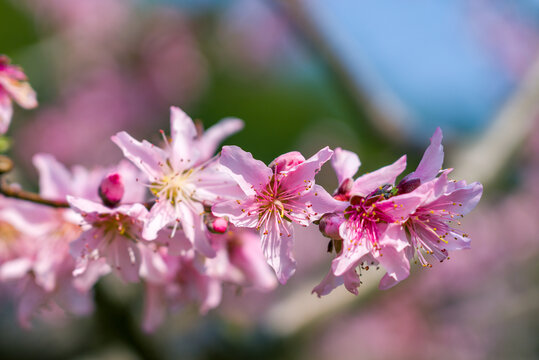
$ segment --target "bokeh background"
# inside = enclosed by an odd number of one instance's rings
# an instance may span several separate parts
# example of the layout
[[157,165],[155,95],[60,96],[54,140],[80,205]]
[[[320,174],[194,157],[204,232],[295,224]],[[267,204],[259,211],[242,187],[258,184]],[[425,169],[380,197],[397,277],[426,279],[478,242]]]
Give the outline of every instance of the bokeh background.
[[[411,170],[416,166],[432,132],[439,125],[445,133],[446,167],[454,167],[456,178],[485,183],[484,197],[478,208],[466,218],[464,226],[473,239],[473,249],[453,254],[450,261],[428,270],[416,268],[407,280],[387,292],[376,289],[382,271],[367,273],[357,298],[341,289],[320,300],[310,293],[331,262],[323,237],[314,229],[299,231],[295,251],[299,270],[290,282],[268,295],[228,288],[222,306],[203,317],[190,306],[175,314],[152,336],[139,331],[142,297],[141,288],[105,278],[96,293],[97,312],[89,318],[53,317],[36,320],[31,331],[20,330],[13,315],[13,304],[0,294],[0,359],[500,359],[539,359],[539,124],[535,121],[539,116],[539,3],[534,0],[413,0],[303,0],[0,0],[0,51],[23,66],[39,96],[40,107],[32,112],[16,110],[9,138],[0,138],[0,147],[17,161],[16,179],[30,189],[36,188],[36,174],[29,161],[35,152],[50,152],[66,164],[109,165],[120,159],[121,153],[108,138],[123,129],[137,137],[159,142],[158,128],[167,130],[169,105],[177,105],[208,126],[229,115],[244,119],[246,129],[228,139],[267,163],[281,153],[298,149],[309,156],[323,146],[339,146],[359,153],[363,172],[374,170],[407,153]],[[318,178],[330,191],[338,185],[328,166]]]

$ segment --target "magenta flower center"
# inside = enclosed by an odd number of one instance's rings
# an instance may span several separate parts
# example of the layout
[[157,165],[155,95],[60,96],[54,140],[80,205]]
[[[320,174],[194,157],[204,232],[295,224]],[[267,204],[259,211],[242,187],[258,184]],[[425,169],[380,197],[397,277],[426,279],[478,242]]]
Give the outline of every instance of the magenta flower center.
[[[312,186],[312,181],[306,179],[301,186],[287,187],[283,186],[282,181],[283,177],[276,173],[264,189],[259,189],[253,188],[255,193],[256,206],[248,211],[249,216],[258,215],[258,221],[256,226],[257,230],[263,229],[264,235],[267,235],[270,224],[284,230],[287,236],[291,236],[286,227],[282,226],[282,219],[292,222],[301,223],[306,220],[310,220],[310,214],[305,208],[313,207],[297,200],[306,191],[310,190]],[[283,235],[282,231],[279,235]]]
[[344,215],[347,220],[348,225],[356,236],[349,245],[356,246],[362,245],[363,239],[366,239],[373,248],[379,250],[379,230],[378,223],[391,223],[396,222],[394,218],[387,214],[383,206],[379,206],[380,201],[386,200],[384,195],[373,194],[366,197],[355,196],[351,199],[349,207],[345,210]]

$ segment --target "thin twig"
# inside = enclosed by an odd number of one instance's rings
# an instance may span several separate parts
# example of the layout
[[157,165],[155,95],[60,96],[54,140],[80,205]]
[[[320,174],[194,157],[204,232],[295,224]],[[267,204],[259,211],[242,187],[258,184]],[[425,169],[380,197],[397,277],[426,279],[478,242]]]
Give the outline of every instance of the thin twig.
[[[43,198],[38,194],[20,189],[16,189],[12,187],[2,178],[0,185],[0,194],[8,197],[31,202],[56,208],[69,208],[70,206],[67,201],[57,200],[51,200]],[[149,211],[156,201],[153,200],[142,203]],[[130,205],[128,204],[122,204],[125,205]]]
[[19,189],[14,188],[8,184],[5,179],[2,179],[0,185],[0,193],[5,196],[8,197],[31,202],[56,208],[68,208],[69,204],[65,201],[44,199],[38,194]]

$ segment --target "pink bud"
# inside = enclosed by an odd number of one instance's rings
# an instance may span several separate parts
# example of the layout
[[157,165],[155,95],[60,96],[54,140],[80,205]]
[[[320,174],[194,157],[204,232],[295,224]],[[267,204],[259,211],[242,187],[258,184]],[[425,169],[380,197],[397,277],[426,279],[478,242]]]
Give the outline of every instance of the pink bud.
[[319,223],[319,229],[323,235],[329,238],[336,240],[342,240],[339,233],[339,227],[343,222],[345,218],[341,214],[333,213],[329,213],[322,216]]
[[349,200],[350,192],[354,183],[354,180],[351,178],[346,178],[339,186],[339,187],[333,196],[336,199],[341,201],[345,201]]
[[402,179],[397,186],[400,195],[401,194],[409,193],[411,192],[421,185],[421,180],[418,178],[408,178],[408,176]]
[[213,221],[213,230],[218,233],[222,233],[226,232],[228,225],[228,221],[220,216]]
[[215,217],[215,216],[211,214],[206,214],[205,219],[206,225],[209,231],[213,233],[222,234],[226,232],[228,227],[228,222],[225,218],[219,217]]
[[113,207],[117,205],[121,200],[123,196],[124,192],[124,186],[122,182],[120,174],[114,173],[107,176],[102,180],[98,191],[101,198],[104,204],[109,207]]
[[279,156],[270,163],[269,167],[273,169],[276,168],[276,171],[279,172],[291,170],[291,169],[305,161],[305,159],[302,154],[296,151],[294,151]]

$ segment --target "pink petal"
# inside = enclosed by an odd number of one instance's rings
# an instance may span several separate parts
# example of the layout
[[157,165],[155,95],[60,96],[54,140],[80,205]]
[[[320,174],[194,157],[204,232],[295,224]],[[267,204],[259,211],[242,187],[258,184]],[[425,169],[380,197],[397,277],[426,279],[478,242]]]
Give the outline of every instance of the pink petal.
[[334,154],[331,159],[331,163],[336,173],[338,179],[338,183],[341,184],[344,180],[348,178],[352,178],[356,174],[361,164],[358,155],[350,151],[341,149],[342,148],[337,148],[334,150]]
[[33,263],[29,258],[18,258],[13,260],[4,262],[5,263],[0,264],[0,281],[7,281],[15,279],[19,279],[26,275],[30,271],[32,267]]
[[52,155],[40,153],[33,156],[33,163],[39,173],[39,179],[40,195],[47,199],[60,200],[64,200],[66,196],[71,192],[73,179],[71,174],[66,167],[55,159]]
[[159,234],[155,241],[156,243],[165,245],[168,251],[167,254],[173,256],[184,255],[188,251],[193,249],[193,244],[186,237],[183,231],[177,231],[172,238],[170,230],[162,230]]
[[114,210],[104,206],[104,205],[82,198],[70,196],[67,196],[67,200],[71,208],[77,212],[81,214],[86,214],[95,213],[106,214],[113,213]]
[[418,178],[423,183],[434,179],[442,168],[444,156],[443,147],[441,143],[443,137],[441,129],[438,127],[430,140],[430,145],[426,150],[416,170],[407,176],[407,178]]
[[233,247],[229,250],[230,263],[242,271],[251,286],[261,291],[268,291],[274,289],[277,283],[274,275],[267,263],[261,248],[260,239],[259,235],[250,231],[243,231],[235,236],[238,238],[234,240],[241,244]]
[[316,293],[319,298],[330,293],[336,288],[344,283],[344,276],[335,276],[331,269],[321,282],[314,288],[313,287],[312,293]]
[[295,169],[297,166],[305,161],[305,159],[302,154],[296,151],[292,151],[281,155],[274,159],[269,165],[270,168],[275,169],[275,171],[279,173],[282,172],[288,172]]
[[151,180],[159,179],[163,175],[162,166],[166,165],[167,155],[163,150],[145,141],[141,142],[137,141],[125,132],[120,132],[110,138],[122,151],[125,157],[127,157],[132,163],[149,176]]
[[280,283],[285,284],[290,277],[294,274],[296,267],[296,262],[292,256],[293,238],[293,228],[287,221],[278,225],[277,218],[273,216],[268,227],[268,234],[262,234],[261,236],[262,250],[268,263],[274,270]]
[[358,294],[358,288],[360,285],[360,279],[358,273],[357,273],[355,268],[352,268],[343,274],[345,288],[350,292],[356,295]]
[[140,276],[146,280],[151,283],[158,284],[165,284],[168,279],[168,268],[166,263],[163,257],[159,251],[155,251],[144,245],[140,243],[138,244],[141,256]]
[[54,231],[57,226],[58,213],[54,210],[50,208],[32,203],[13,200],[3,199],[1,200],[5,203],[10,205],[1,210],[0,214],[2,220],[8,222],[19,231],[27,235],[35,237],[43,236],[44,233]]
[[344,222],[339,229],[340,235],[343,240],[343,249],[340,255],[332,261],[332,267],[333,273],[337,276],[343,275],[346,272],[356,267],[360,262],[363,256],[369,253],[369,249],[367,245],[368,239],[364,238],[359,240],[358,245],[354,245],[358,236],[362,236],[362,234],[357,234],[356,230],[348,222]]
[[380,228],[381,235],[379,240],[379,244],[383,247],[390,247],[394,248],[399,252],[403,250],[409,246],[409,244],[406,233],[403,227],[399,224],[391,224],[387,225],[381,225]]
[[146,240],[153,240],[157,238],[159,231],[170,224],[174,223],[179,217],[179,214],[177,214],[175,209],[172,204],[168,201],[164,200],[165,201],[159,201],[154,204],[151,209],[143,228],[142,237]]
[[409,276],[410,270],[410,264],[407,255],[406,249],[409,245],[406,233],[402,226],[395,224],[390,224],[384,231],[380,240],[381,249],[378,256],[375,257],[378,262],[385,268],[387,272],[381,281],[379,287],[383,290],[388,289]]
[[3,87],[10,97],[22,107],[28,109],[34,108],[38,105],[35,92],[32,88],[29,83],[25,81],[21,81],[2,76],[0,76],[0,87]]
[[259,218],[254,214],[249,216],[249,212],[256,209],[257,203],[253,197],[238,200],[231,200],[219,203],[212,207],[212,213],[217,216],[222,217],[226,217],[234,226],[252,228],[256,227]]
[[0,134],[6,133],[8,129],[11,122],[13,111],[12,104],[10,99],[5,92],[4,94],[0,88]]
[[[424,187],[419,187],[413,192],[395,196],[387,200],[381,201],[377,204],[377,208],[383,211],[387,214],[391,216],[394,220],[402,222],[406,220],[410,215],[414,213],[428,194],[428,188]],[[426,190],[426,194],[421,190]]]
[[410,264],[405,251],[398,252],[395,248],[391,247],[384,248],[379,252],[384,255],[377,258],[381,265],[385,268],[387,272],[381,280],[379,286],[382,291],[390,288],[408,277],[410,272]]
[[198,140],[198,147],[200,151],[200,157],[199,162],[205,161],[211,158],[215,153],[219,145],[223,140],[241,130],[245,126],[242,120],[234,118],[225,118],[204,132],[200,140]]
[[450,232],[448,236],[445,238],[449,241],[448,242],[447,244],[443,243],[443,248],[449,251],[457,250],[470,249],[471,247],[471,238],[469,237],[464,237],[461,235],[454,232]]
[[117,172],[121,175],[124,182],[125,192],[121,202],[126,203],[131,203],[142,202],[146,199],[147,189],[141,182],[141,176],[142,174],[139,169],[134,166],[131,162],[124,159],[111,169],[108,169],[108,172]]
[[199,201],[206,201],[212,203],[227,200],[240,198],[244,197],[244,193],[237,183],[232,177],[224,166],[215,161],[214,161],[193,174],[193,182],[196,186],[196,199]]
[[197,135],[197,130],[191,118],[178,107],[171,107],[171,117],[170,121],[172,142],[171,143],[172,152],[171,155],[171,159],[174,169],[179,170],[183,170],[194,166],[200,156],[197,145],[195,147],[195,139]]
[[[82,272],[76,269],[73,273],[74,276],[73,281],[74,286],[82,292],[86,292],[90,290],[95,284],[99,279],[99,278],[108,274],[111,272],[111,268],[106,262],[106,258],[99,258],[95,260],[89,260],[84,264]],[[77,271],[77,275],[75,275],[75,271]]]
[[312,292],[317,294],[319,298],[320,297],[329,294],[333,290],[344,283],[346,289],[350,292],[356,295],[358,294],[358,288],[360,285],[360,280],[355,268],[351,268],[342,275],[338,276],[334,275],[333,271],[331,269],[329,272],[319,285],[314,288]]
[[240,148],[236,146],[226,146],[222,149],[219,161],[226,169],[229,173],[247,195],[255,195],[254,187],[261,190],[267,185],[273,174],[270,168],[269,168],[262,162],[253,158],[252,154],[244,151]]
[[222,289],[221,284],[217,279],[208,278],[205,282],[203,287],[200,288],[201,292],[200,296],[202,301],[201,303],[200,310],[201,314],[206,314],[210,310],[217,307],[220,303],[222,298]]
[[325,147],[319,151],[314,155],[300,164],[294,169],[285,175],[281,182],[281,186],[285,189],[291,189],[296,188],[305,189],[305,183],[314,182],[315,175],[318,173],[323,164],[329,160],[333,154],[333,151],[328,148],[330,147]]
[[107,261],[125,282],[139,282],[139,272],[141,260],[140,252],[136,244],[129,239],[118,236],[109,243],[107,250]]
[[373,172],[364,175],[355,180],[351,190],[352,195],[366,196],[377,189],[380,186],[387,184],[394,184],[395,180],[402,172],[406,167],[406,156],[403,156],[392,164],[384,167]]
[[183,231],[185,235],[191,242],[196,250],[207,257],[213,258],[216,254],[215,251],[211,246],[201,214],[203,211],[202,205],[198,203],[194,203],[189,206],[183,203],[178,204],[178,209],[180,213],[180,219]]
[[[334,199],[323,187],[315,184],[309,192],[294,201],[303,205],[302,211],[298,211],[295,215],[300,218],[305,217],[303,221],[297,221],[302,225],[308,226],[312,221],[317,220],[326,213],[339,211],[343,211],[349,204],[345,202]],[[309,218],[306,217],[308,213]],[[303,212],[304,209],[307,212]]]
[[476,182],[454,191],[446,195],[439,197],[435,202],[431,203],[431,207],[444,208],[452,212],[464,215],[470,212],[478,203],[482,196],[483,190],[482,184]]

